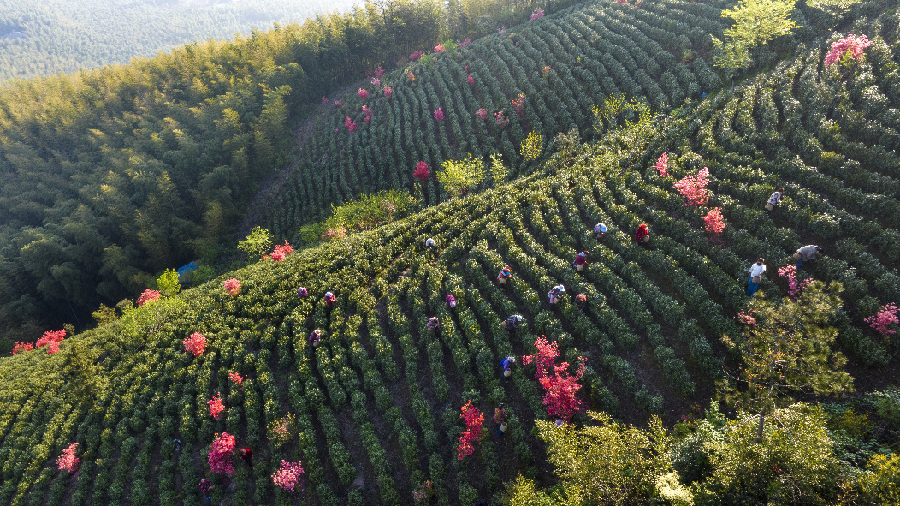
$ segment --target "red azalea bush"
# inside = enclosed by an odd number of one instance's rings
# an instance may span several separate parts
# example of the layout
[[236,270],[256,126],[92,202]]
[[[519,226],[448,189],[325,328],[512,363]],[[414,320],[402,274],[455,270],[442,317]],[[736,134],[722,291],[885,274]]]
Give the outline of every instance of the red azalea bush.
[[215,439],[211,445],[208,455],[209,466],[212,473],[224,473],[231,476],[235,471],[232,459],[233,452],[236,445],[235,437],[223,431],[221,434],[217,434]]
[[876,314],[865,319],[864,321],[881,334],[882,338],[896,333],[896,331],[888,328],[889,325],[895,325],[899,323],[898,314],[899,310],[896,304],[893,303],[882,306]]
[[14,355],[26,352],[32,350],[34,347],[33,343],[23,342],[16,342],[12,351],[10,353]]
[[434,111],[434,116],[436,120],[443,120],[445,117],[441,107],[438,108],[438,109]]
[[305,472],[300,461],[294,462],[290,462],[282,460],[279,470],[272,474],[273,483],[284,490],[293,492],[300,489],[300,476]]
[[284,245],[279,245],[275,246],[273,252],[265,257],[263,258],[267,258],[269,257],[273,260],[277,262],[281,262],[285,257],[293,252],[292,246],[286,241],[285,241]]
[[658,172],[660,177],[664,177],[668,176],[667,166],[668,158],[667,152],[663,152],[657,161],[654,167]]
[[230,380],[234,383],[239,385],[242,384],[242,383],[244,379],[239,373],[235,372],[229,372],[228,376]]
[[705,231],[717,234],[722,232],[725,227],[725,223],[723,215],[721,213],[721,207],[715,207],[709,211],[707,215],[703,219],[705,223]]
[[467,81],[470,86],[470,87],[474,87],[474,79],[472,75],[470,74],[468,74],[467,79]]
[[459,439],[458,450],[458,460],[462,460],[466,456],[471,455],[474,451],[474,447],[473,443],[479,440],[482,434],[484,416],[469,400],[466,405],[461,408],[460,418],[464,420],[466,428]]
[[63,450],[61,455],[56,459],[56,463],[59,470],[65,470],[71,473],[77,470],[80,460],[81,459],[75,456],[75,452],[79,443],[73,443]]
[[41,338],[36,342],[35,347],[39,348],[47,346],[47,353],[53,355],[59,351],[59,345],[64,339],[66,335],[66,330],[59,330],[57,331],[45,331]]
[[224,411],[225,407],[222,401],[220,392],[217,392],[216,396],[215,396],[207,402],[208,406],[209,406],[210,414],[214,419],[219,420],[222,412]]
[[522,116],[524,113],[525,97],[524,93],[520,93],[515,99],[511,100],[511,104],[516,113],[517,116]]
[[206,343],[206,339],[204,335],[200,333],[193,333],[182,341],[186,352],[190,353],[194,356],[200,356],[204,351]]
[[357,125],[348,115],[345,119],[345,126],[348,130],[350,133],[355,132],[357,128]]
[[143,293],[139,297],[137,301],[138,306],[142,306],[147,303],[157,300],[161,297],[161,292],[157,290],[145,289]]
[[854,34],[850,34],[845,38],[832,43],[831,49],[827,54],[825,60],[825,65],[829,66],[842,60],[846,54],[848,58],[859,60],[863,57],[863,51],[871,45],[872,41],[868,40],[866,35],[858,36]]
[[797,267],[793,264],[789,264],[781,268],[778,271],[779,276],[787,278],[789,287],[788,292],[790,297],[795,300],[799,297],[802,290],[812,281],[812,277],[804,280],[799,281],[797,277]]
[[530,21],[535,21],[543,17],[544,13],[543,9],[540,8],[536,8],[532,13],[530,17]]
[[690,175],[677,182],[673,183],[678,192],[688,200],[687,205],[705,205],[708,203],[709,193],[706,187],[709,182],[709,172],[706,166],[693,176]]
[[365,100],[369,98],[369,92],[363,88],[359,88],[358,91],[358,97],[361,99]]
[[383,88],[383,92],[386,98],[390,98],[392,93],[392,87],[388,86],[386,86]]
[[423,182],[425,182],[429,178],[430,174],[430,168],[428,164],[423,161],[419,161],[416,165],[416,169],[413,173],[413,177]]
[[235,296],[239,294],[241,286],[240,282],[235,278],[231,278],[224,281],[223,284],[225,290],[227,294],[231,296]]
[[485,108],[481,108],[477,110],[475,114],[480,118],[483,120],[486,120],[488,116],[488,112]]
[[560,355],[557,342],[549,343],[543,334],[535,340],[536,354],[523,356],[523,364],[527,365],[534,362],[536,366],[536,374],[535,374],[545,391],[543,403],[547,408],[548,414],[568,422],[580,406],[581,402],[576,396],[577,391],[582,387],[577,381],[583,376],[585,369],[585,361],[584,357],[579,357],[579,366],[574,376],[568,372],[569,362],[562,362],[559,366],[555,365],[555,361]]

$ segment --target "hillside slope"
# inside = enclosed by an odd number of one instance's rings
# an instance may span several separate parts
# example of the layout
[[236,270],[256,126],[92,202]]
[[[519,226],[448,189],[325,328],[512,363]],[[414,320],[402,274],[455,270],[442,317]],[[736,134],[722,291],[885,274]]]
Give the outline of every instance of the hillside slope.
[[[641,425],[654,412],[671,424],[697,403],[709,405],[717,377],[735,364],[720,338],[739,333],[734,317],[747,303],[745,271],[753,259],[764,255],[770,268],[762,289],[771,300],[787,293],[786,281],[775,274],[797,247],[812,243],[825,247],[820,259],[803,265],[803,275],[844,283],[845,310],[837,318],[839,348],[849,356],[859,392],[896,384],[897,340],[884,340],[861,321],[882,304],[898,301],[896,112],[899,47],[897,11],[887,11],[874,19],[861,18],[844,33],[864,33],[876,41],[850,70],[824,65],[825,53],[839,34],[828,34],[730,92],[721,91],[701,102],[579,147],[563,146],[535,173],[478,194],[440,204],[379,229],[293,253],[279,264],[268,259],[171,298],[131,310],[115,323],[66,339],[55,356],[36,349],[0,361],[0,504],[201,504],[197,483],[208,474],[207,451],[216,433],[227,431],[255,453],[253,468],[240,464],[230,481],[216,476],[211,498],[218,503],[408,504],[422,480],[433,480],[439,504],[470,504],[475,498],[497,500],[501,485],[523,473],[551,483],[543,446],[531,432],[535,420],[548,418],[531,367],[516,367],[508,381],[500,374],[499,359],[533,353],[535,337],[542,334],[558,342],[565,358],[588,357],[582,397],[588,406]],[[501,401],[510,408],[510,429],[503,438],[487,437],[476,455],[457,461],[456,443],[461,429],[459,409],[468,399],[489,416]],[[672,184],[709,166],[712,194],[706,206],[688,206]],[[282,460],[303,461],[307,491],[294,497],[273,486],[270,476]],[[291,439],[283,446],[267,438],[266,425],[290,413],[296,417]],[[71,475],[55,468],[55,457],[76,441],[81,472]],[[703,231],[701,219],[712,207],[721,207],[727,228],[717,237]],[[196,331],[206,335],[207,349],[196,358],[186,353],[182,340]],[[761,206],[779,185],[788,189],[782,206],[770,217]],[[641,221],[649,224],[653,239],[646,249],[630,239]],[[545,293],[562,282],[569,297],[556,307],[547,305]],[[580,274],[569,266],[576,251],[589,250],[591,265]],[[226,409],[222,420],[212,419],[207,402],[220,392]],[[527,324],[513,333],[500,322],[516,312]],[[669,153],[669,176],[661,177],[653,167],[662,152]],[[226,295],[221,281],[234,276],[242,285],[238,296]],[[513,268],[511,281],[502,287],[494,279],[505,263]],[[610,226],[608,235],[597,242],[590,229],[600,220]],[[321,345],[313,350],[306,337],[317,328],[326,333]],[[577,292],[589,297],[584,313],[571,302]],[[431,315],[441,318],[440,332],[426,329]],[[338,295],[333,309],[321,299],[326,290]],[[443,301],[448,292],[460,303],[451,310]],[[232,371],[246,378],[240,386],[228,379]],[[435,250],[423,247],[428,237],[437,241]],[[297,298],[300,285],[310,294]]]

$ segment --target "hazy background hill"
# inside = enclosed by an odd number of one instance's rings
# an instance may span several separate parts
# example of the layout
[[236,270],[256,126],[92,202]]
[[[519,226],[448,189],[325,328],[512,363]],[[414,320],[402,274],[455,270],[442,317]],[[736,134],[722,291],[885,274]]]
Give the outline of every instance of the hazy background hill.
[[276,23],[283,24],[312,17],[318,14],[350,11],[354,0],[56,0],[42,1],[0,0],[0,81],[73,72],[82,68],[92,68],[112,63],[124,63],[135,57],[148,57],[197,40],[218,39],[231,39],[237,34],[250,34],[252,29],[269,30]]

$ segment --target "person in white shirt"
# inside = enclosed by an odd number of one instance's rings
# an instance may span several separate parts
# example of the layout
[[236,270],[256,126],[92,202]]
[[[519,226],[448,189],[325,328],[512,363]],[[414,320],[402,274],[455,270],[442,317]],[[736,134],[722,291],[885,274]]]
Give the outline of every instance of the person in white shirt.
[[766,271],[766,266],[763,258],[759,258],[756,263],[755,263],[750,267],[749,272],[750,277],[747,291],[747,295],[752,297],[759,288],[762,274]]
[[767,213],[769,214],[779,205],[784,193],[785,189],[780,187],[779,190],[770,195],[765,206]]

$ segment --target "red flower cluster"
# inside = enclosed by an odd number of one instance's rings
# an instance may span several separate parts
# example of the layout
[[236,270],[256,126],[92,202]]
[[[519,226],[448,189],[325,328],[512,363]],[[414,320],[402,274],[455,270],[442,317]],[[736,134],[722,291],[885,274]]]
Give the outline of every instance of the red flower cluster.
[[472,75],[470,74],[468,74],[467,79],[467,81],[470,86],[470,87],[474,87],[474,79]]
[[59,351],[59,343],[62,342],[66,335],[66,330],[60,330],[58,331],[45,331],[41,338],[36,342],[35,347],[39,348],[47,346],[47,354],[53,355]]
[[359,88],[358,91],[358,97],[361,99],[365,100],[369,98],[369,92],[363,88]]
[[160,298],[161,294],[158,290],[146,289],[139,297],[137,301],[138,306],[142,306],[147,303],[154,301]]
[[225,291],[231,296],[235,296],[239,294],[241,286],[240,282],[235,278],[231,278],[224,281],[223,284]]
[[242,384],[242,383],[244,379],[239,373],[235,372],[229,372],[228,376],[230,380],[234,383],[239,385]]
[[210,467],[210,471],[214,473],[224,473],[230,476],[235,473],[232,457],[233,451],[236,446],[236,441],[234,437],[226,432],[217,435],[210,448],[208,456],[208,460]]
[[708,213],[703,219],[705,223],[705,231],[717,234],[722,232],[725,227],[725,223],[723,215],[721,213],[721,207],[716,207],[711,210]]
[[778,273],[780,277],[786,277],[788,281],[789,287],[788,293],[791,298],[795,300],[799,297],[802,290],[813,280],[810,278],[802,281],[798,281],[797,276],[797,267],[793,264],[789,264],[779,269]]
[[357,125],[348,115],[345,119],[345,126],[348,130],[350,133],[355,132],[357,128]]
[[410,54],[409,59],[414,62],[419,60],[424,54],[424,51],[419,50]]
[[208,401],[207,402],[210,410],[210,414],[214,419],[219,420],[222,412],[224,411],[225,407],[222,401],[220,392],[216,392],[218,394]]
[[543,9],[540,8],[536,8],[532,13],[530,17],[530,21],[535,21],[543,17],[544,13]]
[[538,350],[536,354],[523,356],[523,364],[527,365],[534,361],[536,366],[536,375],[545,391],[542,403],[547,407],[548,415],[569,421],[582,402],[576,396],[577,391],[582,387],[577,381],[583,376],[585,369],[585,358],[579,357],[580,364],[574,376],[568,372],[569,362],[562,362],[559,366],[555,365],[555,361],[559,356],[558,342],[549,343],[543,335],[536,339],[535,345]]
[[206,343],[206,339],[204,335],[200,333],[193,333],[182,341],[186,352],[190,353],[195,356],[201,355],[204,351]]
[[425,161],[420,161],[416,164],[416,168],[413,173],[413,177],[423,182],[424,182],[429,178],[430,174],[429,166]]
[[383,88],[383,92],[386,98],[390,98],[392,93],[392,87],[388,86],[386,86]]
[[284,245],[279,245],[275,246],[273,252],[269,255],[264,256],[264,260],[270,258],[277,262],[283,261],[285,257],[293,252],[293,249],[286,240]]
[[900,310],[895,303],[885,305],[874,315],[865,319],[864,321],[877,331],[884,337],[898,332],[888,329],[888,325],[894,325],[900,323],[900,319],[898,319],[898,313]]
[[462,460],[466,456],[471,455],[474,451],[474,447],[473,443],[481,438],[484,416],[469,400],[466,405],[462,407],[460,417],[464,421],[466,428],[459,439],[458,452],[458,460]]
[[287,491],[294,491],[299,489],[299,485],[300,475],[305,472],[303,469],[300,461],[294,462],[290,462],[282,460],[279,470],[272,474],[272,479],[274,484]]
[[705,205],[708,203],[709,193],[706,187],[709,182],[709,172],[706,166],[693,176],[687,176],[673,185],[688,201],[687,205]]
[[664,177],[668,176],[667,167],[668,157],[667,152],[663,152],[659,158],[654,167],[658,172],[660,177]]
[[71,473],[77,470],[80,460],[80,459],[74,455],[78,445],[78,443],[73,443],[63,450],[62,454],[57,458],[56,463],[59,470],[65,470]]
[[25,342],[16,342],[12,351],[10,353],[14,355],[22,353],[32,350],[35,346],[31,343]]
[[831,49],[826,56],[824,65],[829,66],[843,59],[845,54],[849,54],[849,57],[858,60],[862,58],[862,54],[865,49],[869,47],[872,43],[865,35],[858,36],[851,33],[848,37],[832,43]]
[[485,108],[481,108],[477,110],[475,114],[480,118],[483,120],[486,120],[488,116],[488,112]]
[[511,104],[515,111],[517,116],[520,116],[524,114],[525,98],[524,93],[520,93],[516,99],[511,100]]
[[379,79],[383,77],[385,73],[385,70],[380,66],[375,69],[374,73],[375,77]]
[[445,118],[443,110],[439,107],[438,109],[434,111],[434,115],[435,119],[440,121],[444,119]]

